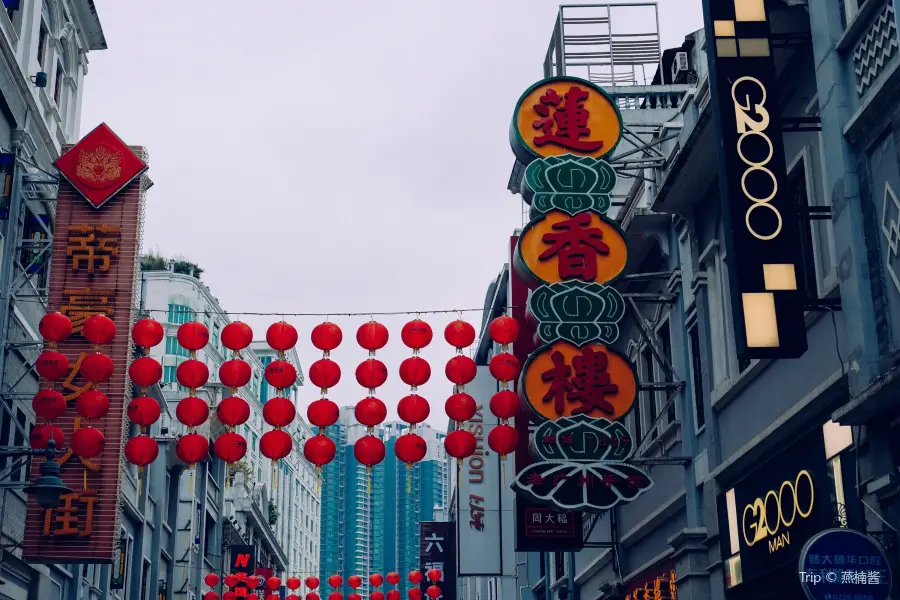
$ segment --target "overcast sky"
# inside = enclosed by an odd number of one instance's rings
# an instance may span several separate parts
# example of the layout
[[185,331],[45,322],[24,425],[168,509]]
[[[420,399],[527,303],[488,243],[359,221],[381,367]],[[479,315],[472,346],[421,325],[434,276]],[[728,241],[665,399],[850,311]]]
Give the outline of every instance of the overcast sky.
[[[508,142],[509,121],[518,95],[539,78],[558,5],[549,0],[383,0],[379,1],[191,0],[172,10],[152,1],[95,0],[109,50],[90,53],[82,113],[82,136],[103,120],[129,144],[148,146],[153,187],[147,205],[144,248],[186,257],[204,268],[202,278],[227,311],[326,313],[481,308],[487,287],[507,259],[508,238],[521,223],[521,199],[505,190],[514,160]],[[456,316],[421,314],[435,328],[435,341],[422,353],[433,365],[432,381],[419,390],[432,404],[431,424],[446,427],[443,403],[451,391],[443,369],[453,350],[443,341],[443,326]],[[355,342],[356,327],[369,317],[332,317],[345,332],[345,342],[334,354],[345,374],[331,396],[340,405],[353,404],[365,394],[352,375],[364,355]],[[700,0],[659,0],[663,48],[680,45],[686,34],[702,26]],[[381,355],[391,373],[379,396],[392,408],[407,391],[396,373],[401,360],[409,354],[398,333],[410,316],[377,317],[390,328],[391,340]],[[288,317],[301,333],[299,349],[304,371],[318,355],[309,342],[309,331],[322,317]],[[259,338],[276,317],[247,317]],[[309,385],[301,392],[302,410],[318,393]],[[469,312],[463,316],[478,327],[481,313]]]

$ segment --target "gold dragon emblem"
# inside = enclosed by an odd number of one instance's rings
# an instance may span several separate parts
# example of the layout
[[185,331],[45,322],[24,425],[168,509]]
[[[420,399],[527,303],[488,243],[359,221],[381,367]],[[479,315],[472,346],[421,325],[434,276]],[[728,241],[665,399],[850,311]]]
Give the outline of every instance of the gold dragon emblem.
[[121,163],[122,159],[121,153],[113,151],[101,145],[93,149],[87,150],[82,150],[79,154],[76,167],[76,175],[78,179],[89,185],[103,187],[119,179],[122,171]]

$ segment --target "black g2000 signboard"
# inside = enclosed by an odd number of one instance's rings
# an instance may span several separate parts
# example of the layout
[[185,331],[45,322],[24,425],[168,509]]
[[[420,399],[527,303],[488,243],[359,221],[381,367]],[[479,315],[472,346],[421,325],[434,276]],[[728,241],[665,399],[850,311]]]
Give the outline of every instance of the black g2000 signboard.
[[737,352],[740,359],[767,358],[797,358],[807,350],[804,308],[803,266],[798,208],[786,190],[786,170],[769,20],[769,3],[765,0],[703,0],[710,74],[711,103],[718,128],[717,132],[720,195],[722,203]]

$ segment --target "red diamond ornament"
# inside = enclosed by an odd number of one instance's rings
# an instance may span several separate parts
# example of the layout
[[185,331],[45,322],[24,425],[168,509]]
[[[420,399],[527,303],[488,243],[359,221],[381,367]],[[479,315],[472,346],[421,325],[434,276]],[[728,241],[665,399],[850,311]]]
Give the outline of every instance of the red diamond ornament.
[[61,175],[95,208],[99,208],[140,175],[148,169],[148,165],[135,154],[106,124],[102,123],[83,138],[74,146],[60,157],[55,164]]

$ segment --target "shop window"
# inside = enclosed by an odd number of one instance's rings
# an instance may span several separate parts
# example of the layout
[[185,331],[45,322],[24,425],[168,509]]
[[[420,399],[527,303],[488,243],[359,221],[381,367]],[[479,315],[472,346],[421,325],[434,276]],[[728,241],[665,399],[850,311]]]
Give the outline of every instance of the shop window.
[[690,346],[691,369],[693,389],[693,399],[695,422],[695,429],[698,434],[705,427],[704,394],[704,388],[702,378],[702,365],[700,344],[698,327],[696,325],[688,331]]

